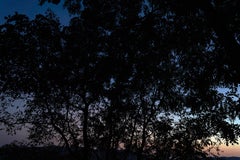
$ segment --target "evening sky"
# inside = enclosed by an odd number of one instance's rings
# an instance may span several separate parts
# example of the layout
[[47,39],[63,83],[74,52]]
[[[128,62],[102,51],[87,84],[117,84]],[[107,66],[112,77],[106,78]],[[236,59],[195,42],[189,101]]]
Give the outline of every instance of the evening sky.
[[[66,9],[63,8],[63,5],[56,5],[47,3],[42,6],[38,5],[38,0],[0,0],[0,24],[3,24],[5,20],[4,19],[5,16],[12,15],[16,12],[27,15],[30,19],[34,19],[35,15],[40,14],[44,14],[49,8],[58,16],[60,21],[62,25],[68,25],[70,18],[70,17]],[[5,132],[1,131],[0,132],[0,146],[9,143],[14,140],[20,140],[25,138],[26,137],[25,132],[19,132],[17,135],[13,136],[8,136]],[[234,145],[236,146],[232,146],[228,147],[224,146],[220,147],[225,151],[221,155],[230,156],[239,156],[240,158],[240,145]]]

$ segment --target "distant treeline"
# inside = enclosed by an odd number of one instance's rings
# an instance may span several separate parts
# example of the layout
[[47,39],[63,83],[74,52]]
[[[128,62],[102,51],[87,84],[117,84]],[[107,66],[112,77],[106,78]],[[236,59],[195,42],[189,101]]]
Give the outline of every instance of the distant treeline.
[[[57,160],[73,160],[78,159],[75,157],[71,157],[74,155],[72,155],[63,147],[56,146],[38,147],[20,146],[13,144],[9,144],[11,145],[6,145],[2,147],[0,147],[0,160]],[[107,151],[101,150],[92,150],[90,160],[138,160],[137,157],[137,153],[129,152],[131,151],[121,150],[111,150]],[[204,158],[201,160],[239,160],[240,158],[240,157],[218,157],[214,158],[208,157],[210,158]],[[154,158],[149,156],[145,156],[142,160],[154,160]],[[78,149],[79,155],[80,156],[82,151],[84,150]],[[108,153],[105,152],[110,152]]]

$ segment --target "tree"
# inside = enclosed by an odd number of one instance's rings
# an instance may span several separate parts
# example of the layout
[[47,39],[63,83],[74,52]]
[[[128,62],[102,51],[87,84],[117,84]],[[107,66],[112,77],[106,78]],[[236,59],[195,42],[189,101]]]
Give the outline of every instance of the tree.
[[[199,1],[195,3],[185,0],[181,2],[177,1],[115,1],[89,0],[87,1],[63,1],[70,13],[78,13],[70,22],[69,26],[60,26],[58,19],[50,11],[45,15],[37,15],[34,20],[29,20],[26,16],[17,14],[10,16],[0,28],[0,35],[1,67],[6,69],[1,73],[1,97],[17,97],[28,96],[24,112],[8,119],[12,114],[6,114],[5,106],[1,121],[8,126],[16,124],[30,124],[30,139],[38,143],[55,138],[66,146],[72,154],[89,160],[93,148],[103,149],[110,152],[116,149],[119,143],[123,142],[128,150],[139,154],[139,159],[150,155],[160,159],[200,159],[207,156],[204,148],[215,144],[211,137],[216,136],[227,143],[236,143],[239,136],[239,125],[230,122],[239,116],[239,97],[237,90],[239,71],[235,56],[238,49],[238,1],[227,1],[217,2]],[[227,95],[218,92],[218,87],[227,87],[231,89]],[[83,147],[83,155],[78,155],[79,147]],[[58,3],[61,1],[48,1],[54,3]],[[223,13],[230,18],[222,17]]]

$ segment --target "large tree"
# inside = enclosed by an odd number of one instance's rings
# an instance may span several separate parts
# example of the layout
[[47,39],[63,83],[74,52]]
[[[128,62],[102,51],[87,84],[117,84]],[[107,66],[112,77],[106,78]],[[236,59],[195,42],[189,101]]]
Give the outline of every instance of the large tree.
[[[0,51],[1,55],[0,66],[3,70],[0,77],[2,104],[12,99],[23,98],[27,101],[24,108],[12,116],[6,105],[2,105],[0,121],[10,129],[17,125],[26,125],[30,128],[28,137],[35,142],[40,144],[49,140],[53,140],[65,145],[74,156],[81,156],[85,159],[89,159],[91,149],[95,148],[102,149],[111,153],[112,149],[116,149],[119,143],[124,143],[129,151],[133,151],[139,154],[139,160],[146,155],[161,159],[194,159],[206,157],[205,147],[214,146],[214,136],[227,144],[236,143],[240,132],[239,125],[231,122],[239,117],[239,98],[237,92],[240,72],[236,58],[239,49],[238,38],[238,11],[239,5],[237,1],[208,1],[204,0],[193,2],[187,0],[179,1],[113,1],[95,0],[75,1],[71,0],[63,2],[71,14],[77,13],[68,26],[61,26],[55,15],[50,11],[45,15],[37,15],[34,20],[29,20],[26,16],[18,14],[8,17],[5,23],[0,26]],[[219,86],[229,88],[228,94],[223,94],[218,91]],[[79,147],[84,147],[83,155],[77,153]],[[55,4],[61,1],[48,1]],[[105,157],[110,158],[110,154]]]

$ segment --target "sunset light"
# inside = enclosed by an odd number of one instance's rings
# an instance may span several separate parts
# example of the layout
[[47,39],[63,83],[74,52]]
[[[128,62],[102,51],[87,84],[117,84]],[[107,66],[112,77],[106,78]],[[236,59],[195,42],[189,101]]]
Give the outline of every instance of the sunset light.
[[240,64],[239,60],[240,48],[240,0],[198,0],[194,1],[188,0],[179,1],[173,0],[160,1],[152,0],[39,0],[35,1],[25,0],[0,0],[0,143],[0,160],[50,160],[54,159],[63,160],[207,160],[240,160]]

